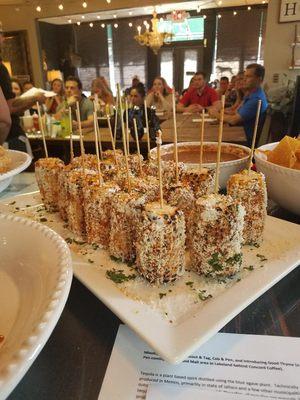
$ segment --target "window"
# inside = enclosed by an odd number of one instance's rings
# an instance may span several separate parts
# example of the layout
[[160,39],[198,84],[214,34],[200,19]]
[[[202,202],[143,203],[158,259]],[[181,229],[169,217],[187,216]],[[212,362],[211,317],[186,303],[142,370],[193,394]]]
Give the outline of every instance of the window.
[[161,51],[160,60],[160,75],[166,79],[167,83],[170,87],[173,87],[173,51],[171,50],[163,50]]
[[177,23],[179,22],[174,23],[168,20],[160,21],[158,27],[161,32],[170,32],[174,35],[171,41],[174,42],[182,41],[201,40],[204,38],[204,19],[201,17],[194,17],[186,19],[183,23]]
[[231,76],[236,74],[240,71],[243,71],[248,64],[255,62],[263,63],[263,41],[265,30],[265,18],[266,12],[264,8],[253,8],[249,11],[246,9],[239,10],[235,16],[232,11],[222,11],[221,18],[217,18],[216,41],[216,48],[214,62],[213,74],[212,79],[219,79],[224,75],[230,78]]
[[184,68],[183,83],[183,87],[185,88],[189,87],[189,84],[192,77],[197,70],[198,60],[198,51],[196,50],[185,50],[184,53]]

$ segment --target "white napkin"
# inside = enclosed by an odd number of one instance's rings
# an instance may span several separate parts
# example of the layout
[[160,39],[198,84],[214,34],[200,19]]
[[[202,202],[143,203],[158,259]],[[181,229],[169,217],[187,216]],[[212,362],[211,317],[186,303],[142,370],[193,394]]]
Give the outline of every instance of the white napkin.
[[23,93],[20,97],[22,98],[31,97],[39,93],[43,93],[45,96],[46,97],[53,97],[57,94],[55,92],[51,91],[47,91],[43,89],[34,87],[30,89],[27,92]]

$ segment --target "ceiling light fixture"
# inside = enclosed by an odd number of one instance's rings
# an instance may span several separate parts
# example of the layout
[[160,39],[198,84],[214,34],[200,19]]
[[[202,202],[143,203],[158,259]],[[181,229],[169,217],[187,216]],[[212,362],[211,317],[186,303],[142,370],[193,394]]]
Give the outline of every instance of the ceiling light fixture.
[[130,22],[128,23],[130,24],[128,24],[130,28],[134,25]]
[[249,12],[251,10],[251,6],[248,6],[247,9]]
[[237,15],[237,11],[233,11],[233,15],[236,16]]
[[111,0],[106,0],[109,5],[111,2]]
[[87,2],[84,1],[82,4],[83,9],[84,8],[87,8]]
[[203,19],[206,19],[208,17],[205,15],[203,15]]
[[64,8],[63,4],[59,4],[59,7],[58,5],[59,10],[63,10]]
[[68,23],[70,23],[71,25],[72,21],[71,18],[70,20],[69,18]]
[[[147,22],[146,28],[146,32],[142,33],[141,32],[142,27],[140,26],[137,27],[138,33],[134,38],[139,44],[143,46],[147,46],[151,48],[156,55],[160,48],[165,44],[170,44],[173,34],[168,32],[160,32],[158,28],[159,21],[157,17],[157,13],[155,10],[153,13],[153,18],[151,19],[152,27],[150,31],[150,26]],[[144,21],[144,23],[146,22],[148,21]]]
[[200,13],[201,11],[201,6],[199,5],[197,5],[197,10],[196,8],[197,13]]
[[93,22],[90,22],[89,25],[91,28],[94,26]]
[[101,19],[101,18],[98,14],[97,19]]
[[85,19],[85,16],[83,15],[80,17],[83,19]]
[[222,0],[219,0],[218,3],[219,6],[222,5]]
[[118,24],[116,22],[114,25],[114,28],[118,29],[116,28],[118,28]]
[[220,19],[222,17],[221,14],[218,14],[218,18]]
[[115,14],[113,16],[115,20],[117,17],[117,15]]
[[42,8],[41,10],[41,6],[37,6],[36,9],[37,12],[41,12]]
[[102,28],[105,28],[105,24],[103,22],[101,25]]
[[132,11],[129,11],[129,15],[132,15],[133,14]]
[[80,26],[81,24],[81,22],[79,21],[77,21],[77,25]]

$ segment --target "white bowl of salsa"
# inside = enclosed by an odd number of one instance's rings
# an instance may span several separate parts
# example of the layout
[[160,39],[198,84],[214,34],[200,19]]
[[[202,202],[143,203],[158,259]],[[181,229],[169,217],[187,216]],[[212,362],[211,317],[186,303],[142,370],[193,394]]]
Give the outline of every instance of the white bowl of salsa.
[[[248,166],[250,150],[249,148],[241,145],[230,143],[222,143],[221,152],[220,179],[220,187],[225,190],[227,181],[231,175],[236,173],[244,169]],[[200,142],[182,142],[178,144],[178,161],[186,164],[187,168],[194,168],[199,166],[200,156]],[[217,142],[203,142],[203,167],[211,169],[216,168],[217,150]],[[169,161],[174,159],[174,144],[167,144],[162,146],[161,147],[161,156],[163,161]],[[156,159],[157,153],[157,148],[153,148],[151,151],[151,157]]]

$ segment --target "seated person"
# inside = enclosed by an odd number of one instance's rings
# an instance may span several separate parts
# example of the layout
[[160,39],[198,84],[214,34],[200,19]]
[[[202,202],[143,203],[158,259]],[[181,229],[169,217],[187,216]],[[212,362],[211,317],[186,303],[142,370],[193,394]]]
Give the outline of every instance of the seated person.
[[219,98],[220,101],[223,94],[224,96],[225,94],[225,107],[231,107],[235,101],[232,101],[231,91],[230,89],[230,85],[228,77],[224,76],[225,77],[221,77],[220,81],[219,88],[217,91]]
[[245,95],[246,91],[244,87],[244,72],[240,72],[236,75],[235,80],[234,88],[231,90],[232,94],[232,99],[236,99],[235,100],[231,106],[225,109],[225,113],[228,114],[234,114],[240,106],[242,102]]
[[21,83],[17,80],[19,79],[13,78],[11,79],[12,89],[12,90],[15,95],[15,98],[20,97],[23,92],[22,93],[22,88]]
[[101,77],[98,77],[92,81],[91,92],[90,100],[93,101],[97,98],[98,99],[99,107],[103,111],[105,115],[106,113],[105,105],[114,105],[114,99],[107,82],[106,82],[105,78]]
[[31,81],[27,81],[25,82],[24,82],[23,86],[22,90],[23,88],[23,93],[27,92],[29,90],[34,87],[33,83]]
[[[251,146],[257,111],[258,104],[258,100],[262,100],[259,124],[261,128],[268,105],[266,96],[261,86],[265,75],[265,68],[259,64],[251,64],[247,66],[244,75],[244,89],[248,92],[240,106],[234,114],[230,115],[224,115],[224,122],[227,122],[232,125],[243,124],[248,146]],[[211,109],[210,113],[213,117],[220,118],[220,115],[218,111]]]
[[0,87],[0,145],[2,145],[9,133],[11,126],[11,119],[9,110],[8,105],[2,91],[1,86]]
[[82,129],[87,128],[93,127],[93,115],[94,109],[93,104],[82,92],[82,83],[77,77],[71,76],[66,79],[65,85],[65,89],[66,101],[61,104],[58,108],[58,112],[53,116],[58,120],[62,119],[63,114],[67,112],[69,107],[71,106],[73,123],[73,127],[76,131],[78,128],[78,124],[76,116],[76,104],[78,101],[80,111],[81,125]]
[[146,98],[147,107],[155,107],[157,112],[172,112],[172,94],[171,96],[172,91],[167,84],[166,80],[161,77],[156,77],[153,82],[153,85],[148,94]]
[[177,106],[177,112],[187,112],[194,113],[201,112],[203,108],[207,108],[213,106],[218,108],[220,103],[219,101],[217,92],[212,88],[208,86],[205,80],[205,72],[197,72],[193,77],[192,83],[192,87],[187,91],[179,102]]
[[[144,134],[144,129],[146,126],[146,121],[144,105],[145,95],[146,95],[144,86],[140,82],[135,88],[131,89],[130,96],[131,107],[128,111],[128,123],[131,135],[135,141],[135,136],[133,119],[135,118],[137,123],[138,136],[140,140]],[[149,127],[149,133],[151,138],[155,140],[156,133],[160,128],[159,120],[156,114],[154,109],[147,108],[148,121]],[[124,112],[124,121],[126,121],[126,117]]]
[[60,104],[63,102],[64,98],[64,91],[63,82],[61,79],[57,78],[51,82],[51,89],[55,94],[56,92],[56,96],[48,98],[47,99],[45,104],[46,106],[47,112],[50,114],[55,114]]

